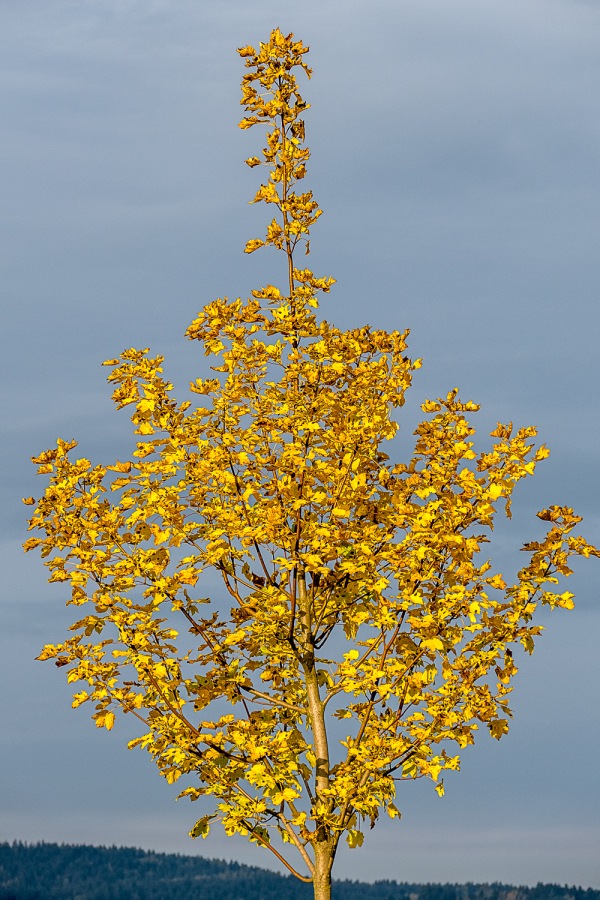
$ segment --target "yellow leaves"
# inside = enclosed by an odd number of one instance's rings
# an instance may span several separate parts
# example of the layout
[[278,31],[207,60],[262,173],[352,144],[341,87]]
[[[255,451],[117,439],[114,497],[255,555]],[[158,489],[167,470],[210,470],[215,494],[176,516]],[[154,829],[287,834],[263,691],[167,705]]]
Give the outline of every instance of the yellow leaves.
[[245,130],[251,127],[260,121],[257,116],[251,116],[243,118],[238,124],[238,127],[243,130]]
[[302,284],[312,287],[314,290],[321,291],[325,293],[329,293],[331,286],[337,281],[332,277],[328,276],[323,278],[316,278],[311,270],[307,269],[300,269],[294,268],[293,273],[294,279]]
[[113,466],[107,466],[107,470],[122,473],[127,473],[131,472],[132,467],[132,463],[129,461],[122,462],[116,461]]
[[543,509],[536,514],[538,518],[543,521],[556,522],[563,520],[575,523],[581,521],[581,518],[572,516],[573,510],[557,506],[552,506],[547,509]]
[[43,648],[41,652],[35,659],[39,661],[44,661],[56,657],[63,648],[63,645],[46,644]]
[[282,295],[280,289],[273,285],[269,284],[259,290],[252,290],[252,296],[258,299],[266,299],[270,301],[277,302],[281,301]]
[[574,609],[574,605],[573,600],[575,595],[567,591],[561,594],[556,597],[556,605],[560,607],[565,609],[570,610]]
[[350,479],[350,489],[353,491],[358,491],[365,487],[367,478],[366,472],[361,472],[356,475]]
[[328,573],[329,569],[324,564],[324,560],[319,554],[311,553],[303,554],[302,559],[308,571],[317,572],[322,570],[324,573]]
[[227,636],[223,642],[223,646],[229,647],[233,645],[238,644],[243,641],[246,635],[244,629],[239,629]]
[[[569,557],[598,555],[598,550],[571,531],[580,520],[569,507],[550,507],[538,516],[549,524],[546,537],[525,546],[530,556],[511,588],[480,554],[494,525],[496,500],[508,503],[514,487],[549,451],[532,446],[535,429],[497,425],[493,446],[474,460],[473,428],[464,416],[478,407],[459,399],[457,390],[424,403],[412,458],[393,465],[381,448],[397,434],[394,411],[402,406],[414,370],[421,364],[406,357],[407,332],[356,328],[345,331],[317,318],[318,297],[335,283],[295,264],[321,212],[310,191],[296,191],[309,157],[295,72],[307,48],[275,29],[260,49],[241,47],[248,69],[242,86],[243,128],[266,124],[265,148],[245,164],[271,170],[253,200],[273,204],[264,239],[247,241],[246,254],[268,244],[285,254],[286,287],[267,284],[244,299],[219,298],[204,306],[187,330],[187,338],[200,341],[217,377],[192,379],[189,391],[205,398],[197,408],[170,399],[171,384],[162,378],[162,358],[131,348],[108,362],[116,405],[133,407],[131,421],[138,435],[133,463],[118,461],[105,469],[67,456],[76,443],[63,441],[34,459],[50,483],[29,524],[41,534],[26,541],[25,549],[39,548],[54,582],[71,582],[71,603],[92,605],[94,613],[75,622],[67,642],[45,646],[38,659],[51,659],[87,688],[74,694],[73,706],[94,701],[96,726],[112,730],[117,707],[142,719],[148,732],[127,745],[146,748],[169,783],[192,774],[198,787],[184,789],[182,797],[214,796],[216,815],[200,818],[190,834],[205,837],[218,816],[228,832],[266,843],[279,806],[303,846],[321,829],[346,832],[351,847],[362,845],[361,818],[375,821],[381,806],[395,819],[394,778],[430,777],[443,795],[442,773],[459,767],[443,747],[468,747],[482,722],[497,739],[507,730],[507,698],[516,668],[508,649],[516,644],[531,652],[540,627],[530,623],[539,602],[570,609],[574,595],[553,585],[570,572]],[[344,722],[344,734],[315,802],[295,805],[305,785],[321,779],[328,754],[322,737],[331,715]]]
[[486,579],[486,583],[493,588],[501,590],[505,590],[507,585],[503,578],[501,574],[497,574],[493,576]]
[[181,776],[183,774],[181,770],[175,767],[170,767],[163,772],[164,776],[168,784],[173,784],[177,782]]
[[77,693],[73,695],[72,708],[76,708],[89,699],[89,695],[87,691],[83,690],[83,691]]
[[498,483],[490,485],[487,493],[491,500],[496,501],[503,493],[503,485]]
[[198,378],[194,382],[190,382],[189,385],[190,390],[194,393],[202,395],[209,395],[218,391],[220,387],[220,382],[216,379],[207,379]]
[[115,721],[115,715],[113,712],[106,710],[102,710],[94,716],[96,727],[100,728],[105,727],[109,732],[113,728]]
[[352,849],[362,846],[364,841],[364,834],[360,830],[354,829],[349,829],[347,833],[346,839],[347,845]]
[[128,749],[133,749],[139,747],[147,748],[151,746],[153,742],[153,736],[152,732],[145,735],[131,740],[127,744]]
[[600,550],[587,542],[585,539],[580,536],[569,537],[567,543],[568,543],[569,551],[573,554],[580,555],[585,558],[588,558],[592,556],[600,558]]
[[412,757],[402,764],[402,776],[405,778],[416,778],[419,774],[419,770],[416,765],[414,757]]
[[23,543],[23,548],[24,552],[28,552],[32,549],[42,546],[44,543],[41,539],[37,538],[30,538]]
[[196,822],[194,826],[189,832],[189,836],[194,839],[198,837],[207,838],[210,831],[210,819],[215,817],[205,816]]
[[[301,58],[307,50],[290,35],[286,38],[276,29],[267,45],[262,44],[258,55],[254,54],[251,47],[241,49],[241,53],[247,57],[246,66],[253,71],[244,76],[242,84],[242,104],[248,113],[238,125],[244,130],[263,122],[271,128],[267,133],[267,147],[263,151],[265,163],[271,167],[270,181],[260,187],[252,202],[276,203],[281,212],[281,221],[272,220],[267,230],[266,243],[286,252],[292,265],[293,251],[299,239],[306,238],[306,252],[308,252],[308,236],[310,228],[322,213],[310,192],[296,193],[292,186],[305,177],[309,150],[303,146],[305,132],[304,123],[299,114],[309,107],[300,95],[297,82],[292,70],[299,65],[308,76],[310,72]],[[255,239],[247,243],[245,252],[250,253],[265,243]],[[302,297],[302,306],[311,307],[317,305],[313,294]],[[259,157],[251,156],[245,162],[252,169],[262,163]],[[274,185],[282,185],[281,196]]]
[[22,498],[22,503],[25,505],[35,505],[36,501],[34,497],[30,497]]
[[245,247],[244,252],[248,254],[252,253],[256,250],[264,245],[264,241],[257,239],[251,239],[246,243]]
[[290,788],[286,788],[281,791],[275,791],[272,795],[272,801],[276,806],[284,802],[294,801],[299,795],[298,791],[296,791]]
[[143,398],[138,402],[137,406],[138,412],[142,413],[154,411],[156,404],[154,399],[150,398]]
[[171,529],[160,529],[160,527],[154,524],[149,528],[153,535],[154,544],[159,545],[169,540],[171,536]]
[[340,518],[347,518],[350,516],[351,512],[349,507],[342,506],[336,505],[332,510],[332,516]]
[[496,437],[507,440],[510,439],[512,433],[513,423],[503,424],[498,421],[496,428],[490,432],[490,437]]
[[420,647],[426,650],[433,651],[441,651],[445,650],[444,643],[440,638],[435,637],[427,639],[421,641]]
[[266,239],[266,243],[273,245],[278,249],[282,249],[285,235],[284,230],[274,218],[267,228]]
[[509,724],[507,720],[501,719],[494,719],[488,723],[488,727],[491,734],[496,740],[500,740],[501,737],[508,732],[509,728]]
[[521,634],[520,641],[526,651],[531,655],[534,650],[534,642],[532,637],[530,633]]
[[256,203],[262,201],[268,203],[280,203],[281,199],[276,189],[271,182],[265,185],[261,185],[254,198],[251,202]]
[[68,572],[61,568],[55,568],[48,580],[49,583],[63,582],[69,580],[70,576]]

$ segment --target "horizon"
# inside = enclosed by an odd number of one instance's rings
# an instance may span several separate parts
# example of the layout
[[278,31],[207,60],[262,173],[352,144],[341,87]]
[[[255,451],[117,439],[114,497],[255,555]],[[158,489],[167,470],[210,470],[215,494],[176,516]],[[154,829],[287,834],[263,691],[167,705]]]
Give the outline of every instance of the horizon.
[[[25,841],[0,841],[0,847],[4,844],[11,846],[17,845],[29,848],[41,846],[74,849],[84,849],[112,851],[137,851],[141,853],[159,856],[180,857],[221,864],[238,866],[245,869],[254,869],[277,875],[294,881],[294,877],[289,871],[278,871],[258,865],[249,863],[241,863],[234,859],[216,858],[200,854],[149,850],[134,846],[82,844],[76,843],[61,843],[45,841],[39,841],[32,843]],[[342,877],[333,877],[331,882],[350,882],[354,884],[374,885],[387,883],[413,887],[425,886],[456,887],[483,887],[487,886],[492,887],[533,890],[537,887],[558,887],[565,890],[570,889],[600,893],[600,889],[576,884],[567,884],[539,882],[534,885],[520,884],[505,882],[449,882],[437,881],[423,882],[401,881],[395,879],[383,878],[370,881],[362,879]]]

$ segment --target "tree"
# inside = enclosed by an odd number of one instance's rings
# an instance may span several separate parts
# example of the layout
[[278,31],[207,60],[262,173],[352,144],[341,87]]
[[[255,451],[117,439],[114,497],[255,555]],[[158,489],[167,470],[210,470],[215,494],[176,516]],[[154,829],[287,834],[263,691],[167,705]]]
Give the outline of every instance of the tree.
[[[131,406],[137,442],[130,459],[105,466],[69,457],[77,442],[62,441],[33,460],[50,479],[29,526],[43,533],[24,544],[41,550],[54,582],[71,582],[70,604],[87,609],[63,642],[45,646],[40,657],[68,667],[68,681],[88,684],[74,695],[73,706],[91,703],[96,726],[112,730],[117,708],[143,722],[145,732],[128,744],[146,748],[169,783],[188,776],[182,796],[213,796],[215,811],[200,818],[190,835],[206,837],[214,820],[272,851],[298,878],[313,882],[316,900],[329,898],[332,865],[342,834],[353,848],[361,845],[365,820],[373,826],[382,810],[394,819],[397,782],[426,776],[443,795],[443,772],[459,768],[457,751],[472,743],[481,722],[498,739],[508,730],[509,696],[517,668],[511,647],[521,644],[530,654],[542,627],[532,621],[539,604],[571,609],[573,594],[559,591],[557,577],[570,575],[569,558],[600,553],[572,530],[580,520],[570,508],[552,506],[537,514],[548,525],[545,538],[527,544],[528,560],[510,585],[483,554],[499,508],[509,517],[512,490],[550,451],[534,445],[535,429],[498,424],[490,449],[476,454],[467,415],[479,409],[452,390],[445,398],[425,402],[412,460],[393,465],[381,447],[399,428],[393,417],[421,363],[405,356],[407,333],[361,328],[344,331],[317,318],[318,294],[329,292],[334,279],[317,277],[296,260],[321,212],[311,192],[299,190],[309,155],[295,70],[309,74],[303,44],[275,29],[266,44],[239,50],[249,70],[242,80],[243,129],[266,124],[266,148],[245,162],[270,173],[252,201],[271,205],[274,215],[263,238],[248,241],[247,254],[267,245],[283,254],[288,274],[285,290],[269,283],[244,300],[218,299],[204,307],[186,331],[213,360],[214,377],[192,382],[199,405],[171,400],[172,385],[162,377],[162,357],[131,348],[108,362],[117,408]],[[205,598],[200,586],[206,572],[220,575],[221,587]],[[297,852],[306,876],[286,857]]]

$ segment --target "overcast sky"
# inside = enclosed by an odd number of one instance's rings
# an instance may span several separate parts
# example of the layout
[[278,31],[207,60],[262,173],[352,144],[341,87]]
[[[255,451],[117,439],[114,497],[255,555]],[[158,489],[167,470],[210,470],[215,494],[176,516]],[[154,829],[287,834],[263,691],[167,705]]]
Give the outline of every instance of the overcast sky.
[[[28,459],[61,438],[78,438],[82,454],[107,463],[130,444],[126,415],[114,413],[101,361],[132,345],[165,354],[167,374],[183,389],[205,369],[201,349],[182,336],[197,310],[217,295],[237,296],[283,276],[282,262],[269,253],[242,254],[246,239],[261,235],[266,210],[248,205],[258,179],[242,162],[262,146],[258,131],[240,132],[239,82],[245,69],[234,48],[266,39],[273,26],[293,32],[310,46],[314,77],[306,86],[310,184],[325,213],[313,231],[311,262],[316,274],[338,278],[321,311],[338,325],[411,329],[411,355],[423,357],[398,450],[408,445],[417,402],[460,385],[462,395],[482,403],[480,444],[497,420],[536,425],[553,455],[518,495],[513,523],[498,534],[497,556],[510,572],[521,560],[511,549],[540,533],[534,511],[552,503],[568,503],[585,517],[583,534],[600,543],[598,471],[600,144],[600,2],[592,0],[251,0],[0,0],[1,291],[3,312],[2,523],[0,838],[117,844],[215,856],[271,867],[270,854],[214,831],[207,842],[192,842],[186,835],[199,813],[162,782],[147,754],[126,751],[127,721],[109,733],[94,728],[86,706],[73,713],[63,672],[33,661],[43,643],[60,640],[70,620],[61,585],[48,586],[39,558],[21,553],[27,511],[18,498],[43,491]],[[485,736],[463,756],[463,772],[447,777],[443,800],[424,782],[401,786],[402,823],[380,822],[359,851],[344,851],[336,865],[336,877],[430,881],[564,882],[600,887],[598,561],[589,560],[568,584],[577,594],[577,610],[543,615],[548,630],[518,676],[512,731],[498,744]]]

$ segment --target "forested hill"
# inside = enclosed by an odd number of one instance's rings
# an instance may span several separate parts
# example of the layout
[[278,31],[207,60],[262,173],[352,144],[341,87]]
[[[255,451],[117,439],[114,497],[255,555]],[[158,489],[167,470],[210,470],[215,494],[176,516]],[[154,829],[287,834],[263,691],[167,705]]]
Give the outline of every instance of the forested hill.
[[[195,857],[147,852],[138,849],[61,845],[44,843],[32,845],[17,842],[0,844],[0,900],[155,900],[312,900],[312,887],[291,877],[284,877],[260,868]],[[528,888],[494,884],[439,885],[433,884],[419,885],[382,881],[371,884],[348,881],[335,881],[333,892],[333,900],[600,900],[600,890],[544,885]]]

